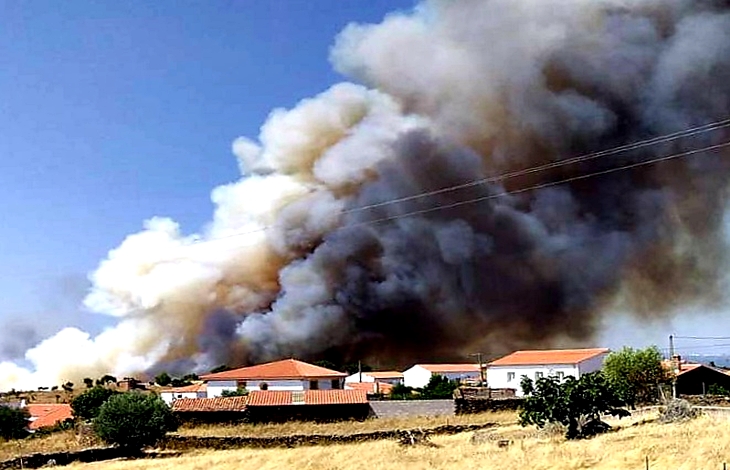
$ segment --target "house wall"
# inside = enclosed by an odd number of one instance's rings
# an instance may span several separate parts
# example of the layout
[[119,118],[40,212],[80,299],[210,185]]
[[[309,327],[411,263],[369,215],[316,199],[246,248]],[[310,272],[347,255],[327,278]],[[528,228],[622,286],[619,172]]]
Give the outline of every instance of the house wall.
[[[363,371],[362,376],[362,381],[360,378],[360,374],[358,373],[353,374],[345,378],[345,383],[356,383],[360,382],[365,383],[372,383],[376,381],[374,377]],[[402,378],[395,377],[393,378],[381,378],[377,379],[377,382],[390,384],[395,385],[403,382]]]
[[[268,386],[267,390],[273,390],[298,391],[311,389],[311,385],[309,380],[256,380],[245,382],[245,388],[250,391],[261,390],[261,384],[265,382]],[[212,398],[220,396],[224,390],[230,390],[235,391],[238,387],[237,381],[209,381],[207,385],[208,392],[207,397]],[[337,379],[337,387],[333,387],[332,379],[318,379],[317,381],[319,390],[340,389],[344,388],[342,379]]]
[[171,405],[175,399],[184,398],[207,398],[206,392],[202,391],[200,392],[189,392],[181,393],[165,392],[161,392],[160,395],[162,399],[166,404]]
[[597,371],[602,369],[604,361],[608,354],[609,353],[604,353],[600,355],[579,363],[579,370],[581,375]]
[[[403,372],[404,377],[403,382],[407,387],[421,388],[428,384],[432,374],[431,372],[417,365]],[[464,372],[458,372],[436,373],[437,375],[441,375],[451,380],[479,379],[480,375],[479,371],[466,371]]]
[[[559,376],[561,372],[564,377],[571,376],[578,378],[581,374],[577,365],[531,365],[519,366],[515,365],[511,366],[506,365],[502,366],[487,366],[487,382],[489,387],[497,389],[504,388],[514,389],[517,396],[523,396],[524,394],[520,386],[522,376],[526,376],[534,381],[540,372],[544,377],[553,376]],[[514,373],[514,378],[510,379],[509,373]]]

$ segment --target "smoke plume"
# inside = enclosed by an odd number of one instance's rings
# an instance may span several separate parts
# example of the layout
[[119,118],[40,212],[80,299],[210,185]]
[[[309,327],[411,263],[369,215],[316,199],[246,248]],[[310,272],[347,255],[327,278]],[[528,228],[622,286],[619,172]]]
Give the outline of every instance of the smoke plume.
[[722,129],[503,180],[440,191],[465,182],[532,167],[725,119],[730,108],[730,4],[719,0],[429,0],[407,13],[392,14],[376,25],[349,25],[336,39],[330,53],[334,68],[357,83],[341,83],[289,110],[273,110],[256,140],[241,137],[232,144],[242,172],[241,180],[212,190],[215,214],[203,233],[187,236],[170,218],[153,218],[111,252],[91,276],[93,287],[84,302],[90,310],[118,317],[118,324],[94,338],[77,329],[66,329],[25,353],[36,370],[28,371],[8,362],[0,364],[0,385],[5,387],[98,374],[153,373],[162,369],[205,370],[223,362],[240,365],[295,355],[300,358],[377,359],[392,366],[427,360],[462,358],[467,351],[505,352],[514,348],[589,344],[596,335],[604,315],[618,304],[642,318],[662,318],[685,304],[721,302],[717,286],[726,263],[722,230],[730,172],[728,147],[620,171],[609,170],[728,141],[730,133]]

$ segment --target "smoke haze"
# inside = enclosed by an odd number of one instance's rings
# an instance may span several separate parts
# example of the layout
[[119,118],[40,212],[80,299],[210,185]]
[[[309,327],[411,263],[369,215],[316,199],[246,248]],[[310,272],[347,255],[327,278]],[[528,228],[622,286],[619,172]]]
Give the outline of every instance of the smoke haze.
[[[728,148],[512,195],[500,194],[728,141],[730,133],[722,129],[603,158],[391,204],[386,202],[726,119],[730,108],[730,6],[724,1],[672,0],[433,0],[422,3],[411,13],[392,14],[376,25],[350,25],[336,38],[329,57],[336,70],[358,83],[340,83],[289,110],[273,110],[256,140],[241,137],[232,144],[242,172],[241,180],[212,190],[215,214],[203,233],[186,236],[173,220],[156,216],[114,248],[91,276],[93,286],[84,302],[90,310],[118,317],[118,324],[95,337],[68,327],[25,353],[34,370],[0,362],[0,389],[90,376],[208,369],[223,362],[240,365],[295,355],[301,358],[375,359],[396,366],[421,361],[463,358],[466,352],[481,350],[496,354],[525,347],[590,345],[607,313],[618,304],[642,318],[658,319],[687,304],[717,304],[724,299],[717,286],[726,265],[723,228],[730,171]],[[478,203],[448,206],[481,197]]]

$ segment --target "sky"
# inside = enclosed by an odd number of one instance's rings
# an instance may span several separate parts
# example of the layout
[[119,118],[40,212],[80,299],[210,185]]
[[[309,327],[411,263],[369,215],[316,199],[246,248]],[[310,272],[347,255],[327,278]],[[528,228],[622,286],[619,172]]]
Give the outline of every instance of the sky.
[[[84,309],[80,304],[89,286],[87,276],[110,251],[151,216],[170,216],[189,233],[199,231],[211,218],[210,189],[241,177],[230,145],[237,136],[254,137],[272,108],[289,107],[343,79],[333,71],[326,56],[336,34],[350,22],[379,22],[388,11],[413,8],[414,0],[221,1],[76,1],[8,0],[0,3],[0,188],[0,328],[8,333],[0,346],[0,359],[18,359],[17,352],[65,326],[78,326],[96,333],[112,320]],[[670,324],[636,326],[630,321],[616,320],[606,337],[610,347],[657,343],[664,347],[668,333],[676,331],[689,335],[715,334],[720,311],[712,315],[689,316]],[[680,347],[695,348],[689,341]],[[725,352],[716,348],[704,352]]]
[[197,232],[212,217],[211,189],[241,177],[230,145],[237,136],[255,137],[269,112],[276,107],[289,107],[343,79],[333,71],[326,57],[336,34],[350,22],[378,22],[390,10],[412,8],[412,0],[224,1],[80,1],[9,0],[0,3],[0,184],[0,329],[18,331],[14,341],[32,343],[38,340],[24,325],[33,324],[39,335],[50,334],[69,324],[98,332],[111,319],[82,309],[81,302],[88,287],[87,275],[126,235],[141,230],[143,221],[155,215],[172,217],[188,232]]

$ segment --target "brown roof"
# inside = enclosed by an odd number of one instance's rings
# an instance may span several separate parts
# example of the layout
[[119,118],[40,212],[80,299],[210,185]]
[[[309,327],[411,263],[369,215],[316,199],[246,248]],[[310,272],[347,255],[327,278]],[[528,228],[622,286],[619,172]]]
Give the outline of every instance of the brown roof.
[[374,382],[350,382],[345,384],[345,389],[349,389],[365,391],[367,395],[368,394],[375,394],[377,393],[386,394],[386,395],[391,393],[393,385],[388,383]]
[[447,373],[470,372],[479,372],[480,368],[478,364],[470,363],[464,363],[460,364],[416,364],[419,366],[433,373]]
[[175,412],[233,412],[244,411],[247,405],[248,400],[248,396],[238,396],[236,397],[198,398],[183,398],[173,401],[171,409]]
[[609,349],[603,348],[595,348],[591,349],[575,349],[553,350],[528,350],[518,351],[491,362],[489,366],[540,365],[563,364],[577,364],[584,361],[609,352]]
[[347,374],[303,362],[293,359],[288,359],[279,361],[212,374],[204,375],[200,378],[207,381],[216,380],[286,380],[297,379],[344,378]]
[[26,406],[32,419],[28,427],[32,430],[36,430],[41,428],[53,426],[68,419],[72,419],[73,415],[71,407],[69,404],[31,404]]
[[249,399],[248,406],[282,406],[298,404],[299,405],[324,405],[347,404],[363,404],[368,403],[366,392],[359,390],[308,390],[304,391],[252,391],[249,395]]
[[203,392],[207,390],[207,384],[192,384],[187,386],[174,388],[166,388],[161,390],[161,393],[184,393]]

